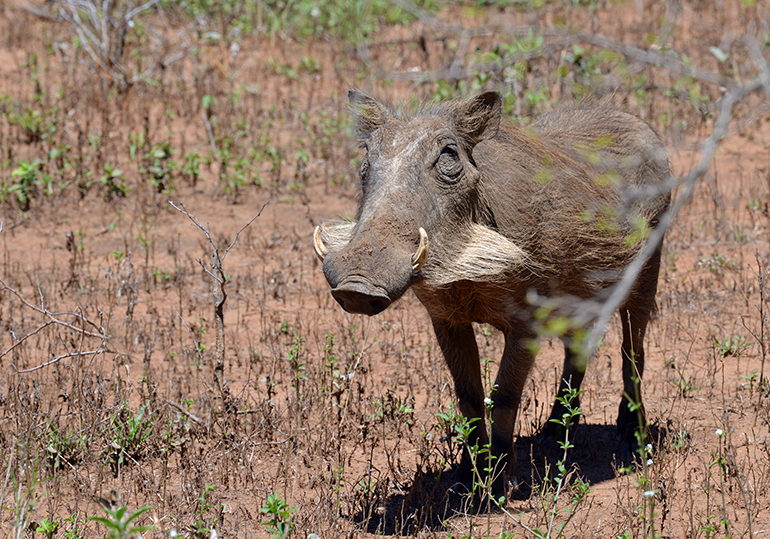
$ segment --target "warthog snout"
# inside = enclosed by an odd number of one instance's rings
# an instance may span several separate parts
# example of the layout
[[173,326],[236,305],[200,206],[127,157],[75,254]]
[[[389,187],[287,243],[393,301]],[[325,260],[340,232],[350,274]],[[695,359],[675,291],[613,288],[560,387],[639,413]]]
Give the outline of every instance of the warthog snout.
[[386,309],[392,302],[385,291],[381,288],[370,283],[349,280],[333,289],[330,293],[345,311],[356,314],[363,314],[371,316],[378,314]]
[[429,244],[427,234],[423,228],[419,228],[419,243],[416,250],[408,257],[405,252],[402,256],[386,251],[371,264],[366,272],[371,277],[363,277],[357,274],[350,274],[350,269],[360,265],[351,261],[360,261],[362,257],[371,258],[372,245],[365,241],[356,245],[351,245],[351,239],[347,234],[348,229],[342,228],[343,232],[332,233],[334,247],[330,250],[324,241],[324,233],[330,233],[318,226],[314,233],[314,249],[317,255],[324,263],[324,271],[332,287],[331,294],[345,311],[354,314],[376,315],[388,308],[392,302],[399,298],[410,284],[413,276],[419,273],[427,261]]

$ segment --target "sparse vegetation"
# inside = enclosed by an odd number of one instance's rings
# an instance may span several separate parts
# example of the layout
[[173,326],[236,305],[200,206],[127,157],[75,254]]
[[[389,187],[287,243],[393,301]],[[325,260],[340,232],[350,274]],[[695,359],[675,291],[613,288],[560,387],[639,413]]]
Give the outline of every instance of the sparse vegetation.
[[[721,99],[740,84],[760,84],[770,62],[770,38],[751,33],[770,24],[769,8],[760,2],[734,2],[725,10],[703,2],[496,1],[330,2],[251,0],[11,2],[0,3],[0,459],[0,537],[33,537],[296,537],[395,536],[507,538],[514,537],[760,537],[770,523],[770,386],[767,369],[769,233],[767,159],[770,131],[765,93],[751,93],[734,103],[729,133],[667,235],[658,294],[658,319],[648,331],[644,398],[650,434],[623,456],[615,445],[614,419],[621,390],[619,335],[611,329],[588,365],[579,411],[568,401],[556,452],[541,446],[538,436],[559,383],[560,347],[540,340],[540,355],[520,408],[516,462],[524,481],[508,500],[490,495],[498,471],[487,447],[463,448],[473,427],[455,407],[452,383],[427,318],[413,295],[372,319],[346,315],[334,302],[312,251],[312,229],[321,220],[354,213],[361,156],[354,144],[344,94],[352,83],[395,101],[432,102],[492,87],[502,92],[505,115],[525,126],[542,112],[589,97],[622,107],[650,122],[667,142],[673,169],[683,178],[700,157],[700,144],[719,123]],[[546,338],[572,337],[573,352],[580,353],[584,337],[556,301],[541,304],[535,331]],[[476,334],[482,358],[500,358],[503,338],[495,328],[479,326]],[[457,486],[453,476],[466,449],[473,458],[474,481]],[[196,229],[167,203],[183,200],[199,220]],[[595,216],[610,231],[615,217],[598,207]],[[641,225],[626,240],[633,245],[651,233]],[[487,359],[482,366],[488,386],[498,366]],[[587,158],[604,147],[599,139],[583,148]],[[242,228],[269,199],[262,218]],[[229,253],[226,266],[211,256]]]

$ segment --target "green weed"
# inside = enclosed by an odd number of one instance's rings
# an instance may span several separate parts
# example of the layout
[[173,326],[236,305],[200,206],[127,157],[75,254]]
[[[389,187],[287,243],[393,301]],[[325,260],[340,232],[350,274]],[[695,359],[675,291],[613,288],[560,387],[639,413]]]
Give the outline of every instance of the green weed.
[[108,441],[107,446],[103,453],[103,457],[110,466],[115,477],[117,477],[122,467],[127,464],[141,459],[144,451],[144,443],[150,434],[155,417],[147,413],[148,404],[143,405],[138,413],[134,413],[124,402],[117,413],[110,414],[111,425],[108,426],[105,432]]
[[116,507],[101,507],[106,515],[105,517],[89,517],[88,520],[100,523],[107,529],[107,539],[131,539],[144,532],[152,530],[154,526],[135,526],[134,521],[141,515],[152,508],[152,506],[145,506],[130,514],[127,514],[127,509],[125,505],[120,504]]
[[57,427],[49,418],[47,427],[42,437],[46,446],[48,462],[54,474],[66,463],[71,466],[80,462],[87,453],[86,438],[78,434],[67,427],[62,428]]
[[208,494],[215,490],[215,486],[207,483],[197,500],[197,507],[195,512],[197,519],[193,526],[193,535],[201,539],[209,539],[212,530],[218,523],[218,518],[205,517],[207,512],[215,506],[207,501]]
[[744,350],[750,347],[752,345],[746,342],[743,338],[737,335],[732,335],[720,341],[713,333],[711,336],[718,357],[723,358],[730,356],[736,356]]
[[126,184],[123,172],[121,169],[114,167],[108,163],[105,163],[103,168],[104,173],[100,178],[100,183],[106,187],[107,191],[104,196],[108,200],[113,196],[126,197],[130,190]]
[[42,534],[48,539],[53,539],[57,532],[59,527],[60,522],[57,520],[52,521],[47,518],[43,518],[38,524],[35,531],[38,533]]
[[273,535],[273,539],[284,539],[288,538],[294,525],[292,521],[293,514],[297,507],[291,507],[276,493],[268,496],[264,505],[260,508],[260,512],[270,518],[268,522],[263,524]]

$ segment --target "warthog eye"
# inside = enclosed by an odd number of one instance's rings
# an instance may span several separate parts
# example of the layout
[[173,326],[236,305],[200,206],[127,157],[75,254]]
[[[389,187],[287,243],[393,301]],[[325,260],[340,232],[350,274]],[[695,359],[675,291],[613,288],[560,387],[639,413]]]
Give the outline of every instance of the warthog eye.
[[359,169],[359,173],[361,178],[364,179],[367,177],[370,166],[369,162],[367,158],[365,158],[362,162]]
[[457,180],[461,172],[463,167],[456,147],[451,145],[443,148],[436,164],[436,167],[441,177],[444,181],[453,182]]

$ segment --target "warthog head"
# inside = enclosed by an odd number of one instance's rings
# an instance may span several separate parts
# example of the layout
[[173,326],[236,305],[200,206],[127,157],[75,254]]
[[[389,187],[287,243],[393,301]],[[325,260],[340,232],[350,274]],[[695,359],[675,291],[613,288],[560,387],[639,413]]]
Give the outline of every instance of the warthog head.
[[332,295],[347,312],[371,315],[378,314],[400,297],[421,275],[427,264],[436,263],[436,258],[453,257],[439,246],[458,243],[451,237],[462,233],[462,226],[470,222],[478,193],[477,186],[481,176],[474,162],[472,153],[474,145],[497,134],[501,115],[501,103],[496,93],[489,92],[468,100],[432,107],[421,114],[407,119],[399,117],[394,111],[358,90],[350,90],[349,95],[356,132],[366,152],[360,171],[362,195],[356,222],[317,227],[314,236],[315,251],[323,261],[324,274],[332,289]]

